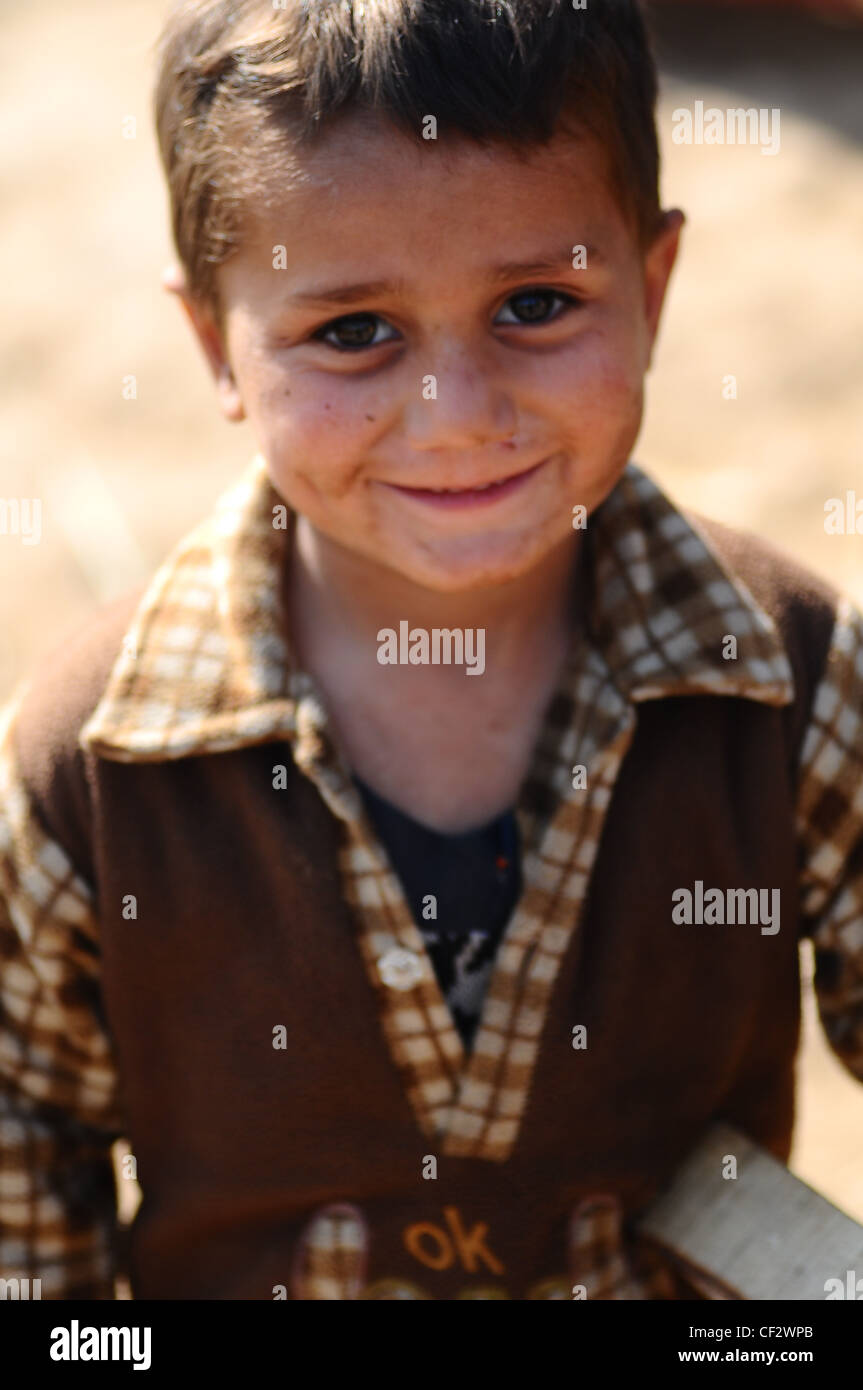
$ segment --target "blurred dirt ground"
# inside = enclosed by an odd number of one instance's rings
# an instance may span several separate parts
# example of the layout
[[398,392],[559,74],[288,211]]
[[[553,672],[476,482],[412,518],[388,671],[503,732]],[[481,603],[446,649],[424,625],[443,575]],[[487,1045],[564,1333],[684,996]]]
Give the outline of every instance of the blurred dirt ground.
[[[0,535],[0,697],[99,603],[144,580],[255,451],[248,427],[222,424],[206,370],[176,305],[159,288],[160,269],[171,258],[165,200],[150,121],[151,50],[165,6],[162,0],[81,0],[14,7],[0,4],[0,182],[4,325],[0,347],[0,497],[42,498],[44,531],[38,546]],[[664,201],[685,208],[689,221],[648,390],[646,424],[635,455],[678,500],[773,540],[863,601],[863,538],[824,534],[824,502],[858,485],[863,418],[863,99],[863,30],[827,25],[799,13],[690,4],[655,6],[663,84],[660,124],[664,156]],[[800,1063],[799,1116],[792,1167],[800,1175],[863,1221],[863,1089],[841,1070],[815,1026],[807,993],[807,1036]],[[699,99],[707,105],[781,108],[781,151],[774,158],[748,146],[685,147],[671,143],[671,111]],[[722,381],[735,375],[739,398],[723,400]],[[135,376],[138,397],[124,400],[123,380]]]

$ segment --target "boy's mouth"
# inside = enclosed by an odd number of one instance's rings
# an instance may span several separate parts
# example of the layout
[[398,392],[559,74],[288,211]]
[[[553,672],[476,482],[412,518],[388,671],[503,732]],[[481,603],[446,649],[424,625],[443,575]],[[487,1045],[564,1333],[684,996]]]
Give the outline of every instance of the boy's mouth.
[[547,462],[547,457],[524,471],[499,480],[463,488],[422,488],[386,483],[385,485],[404,495],[440,508],[455,509],[491,503],[512,495]]

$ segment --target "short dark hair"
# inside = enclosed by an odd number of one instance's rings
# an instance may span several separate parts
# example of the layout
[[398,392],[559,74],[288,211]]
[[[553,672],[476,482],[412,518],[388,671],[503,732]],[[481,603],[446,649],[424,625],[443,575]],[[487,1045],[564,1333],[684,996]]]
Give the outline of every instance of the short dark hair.
[[528,153],[530,146],[546,142],[570,120],[599,139],[606,152],[611,186],[642,247],[649,244],[659,227],[659,161],[655,116],[658,80],[639,0],[587,0],[587,8],[575,8],[575,0],[183,0],[168,15],[158,43],[154,109],[160,152],[168,184],[174,242],[192,295],[219,309],[215,269],[243,243],[244,207],[267,190],[266,170],[293,148],[309,147],[337,116],[357,109],[376,110],[421,141],[424,118],[434,115],[441,136],[451,131],[483,144],[498,142]]

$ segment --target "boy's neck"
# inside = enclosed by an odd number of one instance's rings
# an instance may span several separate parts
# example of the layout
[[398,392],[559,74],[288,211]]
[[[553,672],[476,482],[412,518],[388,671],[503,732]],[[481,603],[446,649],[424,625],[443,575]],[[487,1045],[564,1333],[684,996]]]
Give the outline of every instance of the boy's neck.
[[[398,629],[399,622],[406,619],[412,629],[483,629],[491,664],[498,669],[519,666],[530,654],[571,629],[576,613],[576,568],[580,553],[580,535],[569,536],[528,573],[498,586],[453,593],[440,593],[417,584],[389,568],[331,542],[297,516],[290,567],[285,576],[289,612],[307,635],[311,625],[323,624],[353,652],[367,646],[371,655],[377,651],[379,630]],[[303,631],[293,633],[301,652],[306,644]]]

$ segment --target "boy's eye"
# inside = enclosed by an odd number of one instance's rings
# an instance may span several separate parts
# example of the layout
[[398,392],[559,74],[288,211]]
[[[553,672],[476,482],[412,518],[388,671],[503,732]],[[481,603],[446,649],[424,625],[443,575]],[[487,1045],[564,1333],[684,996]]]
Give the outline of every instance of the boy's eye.
[[512,309],[518,316],[512,322],[519,324],[543,323],[561,317],[561,313],[554,314],[553,319],[549,317],[549,309],[552,301],[559,300],[564,306],[563,312],[579,303],[575,297],[555,290],[539,288],[531,288],[519,292],[511,296],[504,307],[520,306]]
[[[376,327],[386,327],[385,321],[378,316],[370,313],[358,313],[333,320],[316,331],[312,337],[338,349],[345,351],[357,350],[371,346],[377,346],[388,339],[375,337]],[[338,335],[335,341],[328,335]]]

